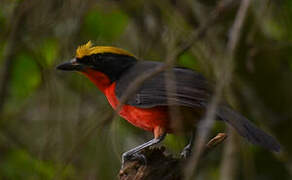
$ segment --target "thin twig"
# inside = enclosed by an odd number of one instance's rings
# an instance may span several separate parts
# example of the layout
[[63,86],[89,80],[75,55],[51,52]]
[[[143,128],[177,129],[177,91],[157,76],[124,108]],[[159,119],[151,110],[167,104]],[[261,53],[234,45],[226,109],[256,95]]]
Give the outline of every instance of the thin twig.
[[28,8],[24,7],[27,1],[22,1],[18,3],[17,4],[13,11],[13,14],[10,20],[11,24],[10,25],[10,31],[7,38],[6,45],[4,50],[3,57],[4,66],[3,66],[0,84],[0,115],[2,115],[3,109],[6,101],[7,95],[8,90],[11,77],[12,68],[13,64],[13,56],[15,52],[16,48],[16,42],[20,43],[18,42],[20,41],[16,39],[21,36],[22,29],[21,26],[22,20],[27,9]]
[[197,132],[195,145],[193,149],[194,154],[191,158],[190,162],[185,170],[185,176],[187,180],[191,179],[195,175],[199,160],[204,149],[204,145],[214,121],[216,114],[216,110],[219,103],[222,95],[223,89],[231,80],[233,70],[233,66],[232,64],[234,57],[236,47],[239,41],[239,39],[244,20],[246,16],[250,1],[248,0],[242,0],[239,8],[233,25],[230,31],[229,40],[226,47],[226,52],[223,63],[220,73],[220,78],[217,85],[216,90],[215,88],[215,93],[207,109],[206,117],[201,121],[199,125],[199,129]]
[[241,32],[244,20],[245,20],[247,13],[248,8],[250,4],[250,0],[242,0],[238,11],[236,17],[236,19],[231,29],[229,36],[229,40],[227,46],[227,51],[229,55],[229,56],[233,57],[235,52],[236,47],[238,44],[239,39]]
[[[181,52],[185,50],[181,48],[179,53],[173,50],[177,48],[175,46],[175,42],[174,38],[166,38],[169,39],[165,41],[164,44],[167,50],[165,61],[165,63],[169,65],[165,73],[165,84],[167,99],[167,103],[170,104],[175,104],[174,99],[176,99],[175,95],[177,94],[177,86],[175,80],[175,75],[173,70],[172,72],[172,69]],[[177,106],[169,106],[169,110],[170,122],[170,127],[174,129],[183,129],[182,118],[180,110]]]
[[237,170],[236,171],[237,165],[237,160],[236,156],[237,152],[236,143],[235,144],[236,139],[235,135],[236,135],[234,130],[229,127],[228,130],[228,131],[230,135],[225,147],[224,148],[224,152],[222,161],[220,169],[220,180],[231,180],[236,179],[235,177]]

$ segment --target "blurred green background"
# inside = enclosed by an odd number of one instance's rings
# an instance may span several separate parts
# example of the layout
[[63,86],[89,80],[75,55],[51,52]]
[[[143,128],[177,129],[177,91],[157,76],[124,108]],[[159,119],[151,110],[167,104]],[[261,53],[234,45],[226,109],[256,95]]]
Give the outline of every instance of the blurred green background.
[[[216,81],[216,69],[220,68],[222,58],[230,30],[240,3],[238,0],[170,0],[162,1],[150,0],[146,1],[90,0],[28,0],[0,0],[0,152],[0,179],[16,180],[21,179],[98,179],[102,180],[115,179],[120,167],[120,155],[125,151],[152,138],[151,133],[137,129],[120,118],[114,118],[112,122],[107,121],[112,111],[105,98],[86,78],[76,73],[57,72],[54,67],[59,63],[74,57],[76,48],[91,39],[96,45],[114,45],[130,51],[142,59],[164,61],[167,54],[187,39],[192,32],[196,32],[207,23],[207,27],[190,49],[183,53],[177,60],[178,65],[188,67],[201,72],[210,79]],[[222,176],[223,158],[232,158],[234,164],[230,167],[233,174],[228,178],[235,179],[254,179],[259,180],[292,179],[292,42],[292,0],[263,0],[251,2],[235,54],[232,82],[224,93],[237,109],[263,129],[269,132],[279,140],[283,147],[283,152],[275,154],[258,147],[252,146],[236,135],[236,141],[225,143],[209,154],[198,173],[199,179],[229,179]],[[164,143],[170,153],[177,154],[186,143],[186,138],[169,135]],[[233,147],[233,156],[229,157],[225,147],[227,143]],[[216,124],[211,134],[222,131],[221,125]],[[166,45],[172,43],[176,45],[170,48]]]

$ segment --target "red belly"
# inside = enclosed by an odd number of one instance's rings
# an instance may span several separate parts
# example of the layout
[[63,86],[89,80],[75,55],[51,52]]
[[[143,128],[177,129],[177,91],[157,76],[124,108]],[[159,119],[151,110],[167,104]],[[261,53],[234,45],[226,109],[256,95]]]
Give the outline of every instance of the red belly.
[[[143,129],[149,131],[153,131],[155,127],[162,127],[168,130],[168,123],[169,115],[168,117],[167,107],[156,107],[150,108],[144,109],[146,108],[140,108],[128,105],[124,105],[121,109],[119,113],[119,115],[135,126]],[[106,87],[105,94],[109,102],[114,109],[118,106],[119,102],[115,94],[115,83],[114,83],[107,88]]]

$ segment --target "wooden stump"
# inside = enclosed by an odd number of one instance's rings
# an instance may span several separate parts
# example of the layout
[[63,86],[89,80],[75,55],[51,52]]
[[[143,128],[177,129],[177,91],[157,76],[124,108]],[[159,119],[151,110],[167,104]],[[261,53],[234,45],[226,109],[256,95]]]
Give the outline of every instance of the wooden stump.
[[171,155],[166,155],[164,151],[166,149],[163,147],[159,148],[156,148],[146,149],[141,152],[147,159],[147,165],[145,165],[141,162],[137,161],[129,161],[125,163],[124,167],[120,170],[119,175],[120,180],[153,180],[157,179],[162,180],[181,180],[182,178],[182,164],[183,160],[176,158],[175,158]]
[[[171,155],[166,155],[164,146],[159,148],[147,148],[140,152],[147,158],[147,165],[146,165],[139,161],[127,161],[124,166],[120,171],[118,176],[120,180],[183,180],[183,170],[185,163],[186,165],[186,160],[178,158],[176,158]],[[227,135],[224,133],[220,133],[212,139],[206,144],[205,149],[203,155],[204,157],[208,153],[218,145],[222,143],[226,139]]]

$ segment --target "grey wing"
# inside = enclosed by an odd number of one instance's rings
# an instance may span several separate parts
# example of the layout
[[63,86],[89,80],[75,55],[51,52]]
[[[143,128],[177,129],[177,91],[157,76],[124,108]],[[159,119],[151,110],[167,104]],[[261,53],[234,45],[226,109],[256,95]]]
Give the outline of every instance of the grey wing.
[[[205,107],[209,98],[210,98],[211,92],[208,84],[206,80],[203,76],[198,73],[188,69],[182,68],[173,68],[172,70],[175,76],[171,83],[175,85],[176,91],[170,91],[170,96],[168,97],[168,93],[166,87],[166,73],[162,72],[158,74],[152,78],[146,80],[134,95],[129,98],[126,104],[142,108],[148,108],[156,106],[163,106],[174,105],[192,107]],[[141,62],[137,63],[134,67],[130,68],[117,82],[116,89],[116,95],[120,99],[124,92],[133,80],[137,77],[142,73],[148,73],[156,67],[164,64],[156,62],[148,62]]]

